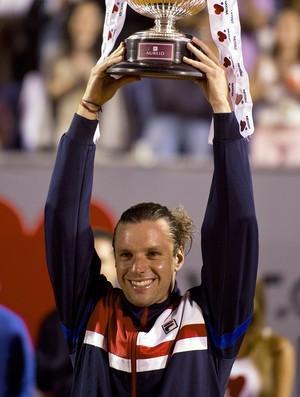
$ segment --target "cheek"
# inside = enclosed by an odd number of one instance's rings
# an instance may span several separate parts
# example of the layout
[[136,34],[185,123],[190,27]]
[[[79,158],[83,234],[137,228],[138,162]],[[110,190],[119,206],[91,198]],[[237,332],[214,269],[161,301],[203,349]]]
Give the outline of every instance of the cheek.
[[120,283],[120,280],[124,279],[124,277],[130,273],[131,267],[130,265],[122,263],[118,263],[115,268],[117,277]]
[[163,264],[159,265],[156,269],[161,278],[166,280],[169,279],[173,278],[176,273],[176,267],[175,263],[170,264],[170,263],[166,264]]
[[116,273],[119,274],[124,272],[124,267],[119,264],[116,264],[115,269],[116,269]]
[[117,277],[119,279],[121,278],[124,272],[124,271],[120,265],[116,264],[115,268]]
[[116,276],[119,284],[122,289],[123,283],[124,285],[123,280],[123,272],[119,271],[121,270],[117,268],[119,267],[116,267]]

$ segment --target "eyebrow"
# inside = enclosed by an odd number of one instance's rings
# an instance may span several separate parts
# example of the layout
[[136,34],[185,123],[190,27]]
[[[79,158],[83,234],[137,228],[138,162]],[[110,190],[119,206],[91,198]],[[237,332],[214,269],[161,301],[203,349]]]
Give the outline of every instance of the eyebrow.
[[155,246],[151,246],[147,248],[147,251],[160,251],[161,249],[161,247],[156,245]]
[[117,249],[116,252],[122,253],[127,252],[131,252],[131,250],[129,249],[123,248],[119,248],[121,249]]
[[[161,246],[157,245],[153,245],[153,246],[146,247],[145,250],[146,251],[161,251]],[[132,250],[128,248],[121,248],[116,251],[120,253],[128,252],[132,252]]]

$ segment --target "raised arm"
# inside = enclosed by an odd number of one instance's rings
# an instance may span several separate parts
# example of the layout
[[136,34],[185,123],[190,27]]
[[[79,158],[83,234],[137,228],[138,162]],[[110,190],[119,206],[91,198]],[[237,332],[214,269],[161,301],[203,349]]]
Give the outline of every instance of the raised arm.
[[247,141],[243,138],[234,138],[238,133],[238,125],[234,115],[220,115],[215,115],[214,161],[215,166],[212,184],[205,216],[202,228],[202,249],[203,259],[202,280],[208,320],[214,345],[226,355],[234,356],[237,352],[252,315],[258,258],[258,232],[253,197],[252,184],[247,152]]
[[202,301],[208,326],[211,343],[218,355],[225,357],[232,357],[236,355],[252,314],[258,259],[258,231],[255,211],[251,176],[247,151],[247,141],[240,135],[237,121],[231,109],[228,97],[228,87],[225,69],[210,51],[202,42],[195,39],[195,43],[203,48],[205,54],[192,47],[191,48],[200,61],[188,61],[206,73],[207,79],[201,85],[214,111],[214,171],[212,184],[202,229],[202,253],[203,257],[202,280]]
[[106,68],[121,61],[124,53],[124,47],[121,46],[103,62],[99,63],[92,69],[90,78],[83,98],[86,102],[85,106],[79,105],[68,132],[63,135],[58,150],[45,208],[45,236],[47,263],[57,305],[63,325],[65,334],[72,349],[76,343],[82,328],[92,308],[99,289],[96,285],[99,281],[99,260],[94,250],[94,241],[90,223],[90,202],[92,191],[95,146],[93,142],[93,138],[97,123],[95,110],[109,100],[121,86],[136,79],[134,78],[124,78],[116,80],[106,74]]

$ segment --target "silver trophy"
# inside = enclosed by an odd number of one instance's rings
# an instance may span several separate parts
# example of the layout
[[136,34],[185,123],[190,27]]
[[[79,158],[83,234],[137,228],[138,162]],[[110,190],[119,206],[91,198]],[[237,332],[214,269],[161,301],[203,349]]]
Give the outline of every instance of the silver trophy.
[[187,64],[182,61],[183,56],[194,58],[193,54],[186,48],[187,43],[191,41],[192,37],[178,30],[175,25],[176,20],[189,16],[195,15],[204,9],[206,5],[206,0],[163,0],[159,1],[149,0],[127,0],[130,7],[137,12],[143,15],[155,19],[155,24],[151,29],[137,32],[130,36],[125,40],[126,48],[126,52],[124,61],[108,69],[108,74],[125,75],[137,75],[141,77],[171,78],[174,79],[195,79],[204,78],[204,74],[197,69]]

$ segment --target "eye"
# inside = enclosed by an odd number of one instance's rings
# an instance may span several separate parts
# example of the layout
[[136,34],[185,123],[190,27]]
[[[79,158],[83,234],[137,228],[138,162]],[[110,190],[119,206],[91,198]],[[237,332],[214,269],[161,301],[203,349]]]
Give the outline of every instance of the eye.
[[161,254],[157,251],[149,251],[147,254],[148,257],[151,258],[155,258],[159,256]]
[[121,252],[119,256],[121,256],[119,257],[125,260],[131,259],[132,258],[132,254],[129,252]]

